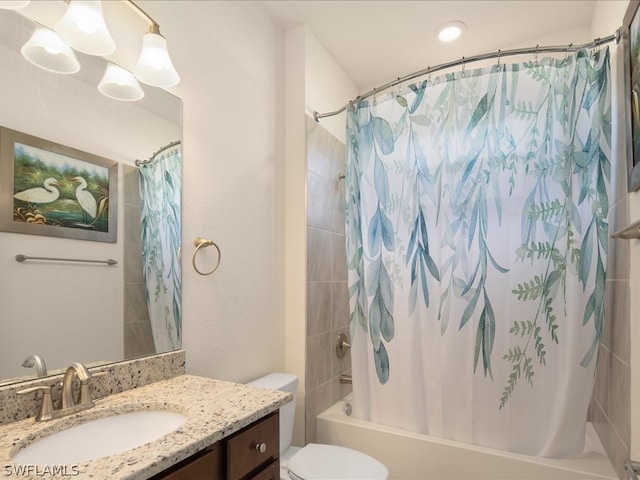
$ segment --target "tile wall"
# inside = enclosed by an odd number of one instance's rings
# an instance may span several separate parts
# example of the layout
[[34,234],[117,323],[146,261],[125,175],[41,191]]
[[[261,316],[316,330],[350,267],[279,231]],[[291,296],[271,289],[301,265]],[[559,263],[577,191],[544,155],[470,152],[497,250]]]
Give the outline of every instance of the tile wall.
[[[630,315],[629,306],[629,240],[610,239],[609,253],[605,297],[605,323],[600,345],[596,370],[596,381],[590,408],[590,416],[599,437],[619,477],[626,479],[623,468],[624,460],[629,458],[630,444],[630,357],[629,324]],[[626,223],[626,200],[622,199],[611,207],[610,221],[613,226]]]
[[139,173],[137,168],[125,165],[123,170],[124,178],[124,267],[124,358],[134,358],[139,356],[153,354],[155,350],[146,300],[143,275],[141,247],[140,203],[139,184]]
[[348,334],[348,318],[349,314],[345,244],[344,205],[344,186],[338,175],[344,170],[345,146],[311,118],[307,116],[307,240],[306,385],[306,443],[314,442],[316,437],[316,416],[351,391],[351,385],[339,384],[340,373],[351,373],[350,353],[340,360],[335,353],[336,340],[339,333]]
[[[609,239],[605,296],[605,322],[598,354],[596,373],[595,386],[590,407],[590,418],[614,468],[621,479],[628,478],[624,471],[624,461],[629,458],[631,430],[630,379],[630,292],[629,285],[630,263],[630,249],[634,241],[619,239]],[[610,196],[609,231],[614,232],[629,225],[629,195],[627,191],[627,171],[625,157],[618,152],[624,152],[624,138],[618,138],[617,143],[614,136],[614,149],[612,153],[612,181]],[[624,109],[614,108],[613,116],[618,125],[624,125]],[[614,66],[619,70],[621,62],[617,61]],[[618,70],[617,77],[622,74]]]

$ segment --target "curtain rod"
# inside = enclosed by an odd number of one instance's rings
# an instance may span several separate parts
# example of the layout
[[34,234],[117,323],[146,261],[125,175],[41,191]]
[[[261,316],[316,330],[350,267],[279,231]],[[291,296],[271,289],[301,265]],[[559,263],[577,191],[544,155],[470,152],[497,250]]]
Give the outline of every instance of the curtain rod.
[[380,92],[413,79],[427,75],[439,71],[461,65],[478,61],[496,58],[511,56],[544,53],[553,53],[572,52],[587,48],[594,48],[607,43],[614,41],[618,44],[624,33],[621,26],[612,35],[602,38],[595,39],[592,42],[580,45],[552,46],[540,46],[507,50],[487,53],[452,61],[417,71],[372,89],[350,101],[340,109],[325,113],[314,112],[314,118],[317,123],[322,118],[338,115],[345,111],[347,107],[360,101],[375,95]]
[[143,166],[153,162],[157,155],[168,149],[180,144],[182,142],[179,140],[170,143],[164,146],[152,154],[150,158],[146,160],[135,160],[135,162],[134,162],[136,166]]

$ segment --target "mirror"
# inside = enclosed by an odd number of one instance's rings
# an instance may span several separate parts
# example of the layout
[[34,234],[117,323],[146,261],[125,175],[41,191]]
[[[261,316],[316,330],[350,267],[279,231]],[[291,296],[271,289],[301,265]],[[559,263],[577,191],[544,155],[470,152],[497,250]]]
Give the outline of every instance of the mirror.
[[[180,144],[161,150],[182,137],[182,101],[164,90],[141,84],[146,96],[138,102],[122,102],[103,96],[97,88],[106,67],[104,59],[75,52],[82,69],[72,76],[50,73],[27,62],[19,52],[33,32],[34,23],[17,12],[0,9],[0,61],[3,73],[0,77],[0,126],[117,162],[118,170],[116,198],[108,204],[117,210],[117,238],[115,243],[6,232],[0,234],[0,384],[35,378],[35,368],[22,367],[23,361],[33,353],[44,358],[50,374],[76,361],[90,365],[108,363],[180,348],[180,311],[181,283],[179,254],[181,150]],[[141,240],[143,233],[151,241],[162,236],[163,227],[153,223],[163,216],[140,201],[139,172],[146,167],[136,167],[135,160],[147,160],[155,154],[155,162],[171,157],[174,164],[154,173],[164,179],[168,168],[178,176],[172,182],[175,212],[170,227],[174,244],[166,251]],[[20,263],[14,257],[19,254],[31,256],[105,260],[116,259],[116,265],[75,262],[31,261]],[[152,300],[168,288],[171,298],[159,307],[147,308],[147,291]],[[151,327],[148,310],[159,312],[158,326]],[[150,186],[142,181],[143,190]]]

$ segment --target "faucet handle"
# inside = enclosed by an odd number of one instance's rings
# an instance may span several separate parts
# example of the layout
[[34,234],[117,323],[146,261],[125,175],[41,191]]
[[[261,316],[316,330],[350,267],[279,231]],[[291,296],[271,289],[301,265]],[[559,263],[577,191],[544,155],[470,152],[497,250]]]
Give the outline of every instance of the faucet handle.
[[17,392],[18,395],[24,395],[35,392],[42,391],[42,402],[38,413],[35,418],[35,421],[38,422],[52,419],[54,410],[52,401],[51,392],[51,387],[46,385],[41,386],[37,386],[24,389]]

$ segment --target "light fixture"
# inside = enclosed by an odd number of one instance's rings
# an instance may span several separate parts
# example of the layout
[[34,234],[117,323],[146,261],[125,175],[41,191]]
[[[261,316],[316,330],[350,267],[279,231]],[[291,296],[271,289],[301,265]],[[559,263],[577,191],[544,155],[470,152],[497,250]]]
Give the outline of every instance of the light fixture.
[[52,72],[66,74],[76,73],[80,69],[80,65],[71,48],[64,42],[60,38],[54,31],[42,26],[38,26],[30,38],[21,50],[22,55],[31,63],[44,69]]
[[56,25],[56,33],[73,48],[78,51],[92,55],[102,56],[112,54],[115,49],[115,43],[108,30],[102,14],[102,3],[98,0],[71,0],[64,15]]
[[0,0],[0,9],[4,9],[15,10],[23,8],[29,4],[31,0]]
[[144,98],[144,93],[138,82],[131,72],[115,64],[108,62],[105,73],[97,89],[104,95],[117,100],[128,101],[136,101]]
[[[69,3],[64,15],[57,23],[54,31],[37,23],[35,31],[30,39],[22,48],[21,53],[29,62],[51,72],[67,74],[74,73],[80,70],[80,65],[72,49],[88,54],[105,57],[115,50],[115,43],[110,34],[102,14],[102,2],[98,0],[64,0]],[[138,81],[153,86],[162,88],[174,86],[179,82],[180,78],[173,65],[168,52],[166,39],[160,34],[159,24],[131,0],[126,0],[126,4],[143,18],[150,26],[142,41],[142,48],[133,72],[109,62],[98,88],[101,93],[110,98],[126,101],[135,101],[144,97],[144,92]],[[0,0],[0,9],[10,5],[15,9],[30,2],[23,2]]]
[[451,21],[444,24],[439,28],[438,33],[438,37],[440,41],[445,42],[449,42],[459,38],[462,33],[466,27],[466,24],[460,21]]
[[154,22],[147,33],[143,36],[143,44],[139,59],[133,71],[134,75],[142,82],[149,85],[159,87],[170,87],[176,85],[180,79],[170,59],[167,47],[167,42],[160,33],[159,26]]

